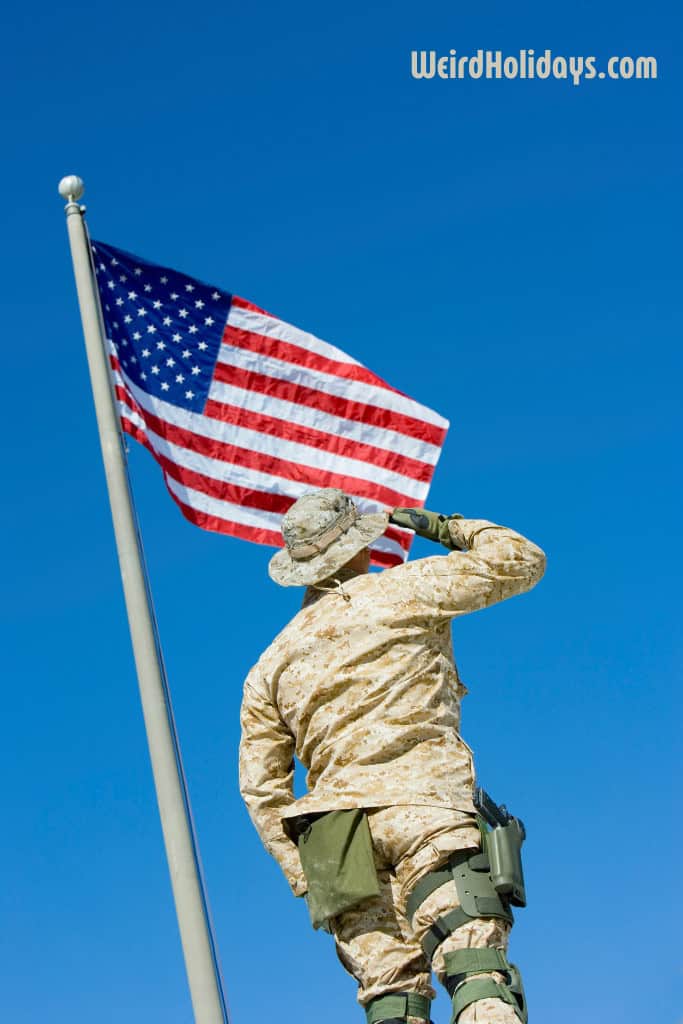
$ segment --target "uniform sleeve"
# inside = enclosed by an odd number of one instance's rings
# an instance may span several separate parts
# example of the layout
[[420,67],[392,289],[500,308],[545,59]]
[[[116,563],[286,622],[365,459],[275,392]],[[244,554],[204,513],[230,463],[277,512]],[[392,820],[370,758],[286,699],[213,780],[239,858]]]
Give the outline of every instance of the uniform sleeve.
[[307,888],[297,848],[283,830],[281,818],[286,808],[294,802],[293,787],[294,765],[294,739],[282,720],[265,687],[258,685],[253,669],[245,684],[241,712],[241,737],[239,757],[240,791],[252,820],[266,849],[279,863],[295,895],[303,895]]
[[420,560],[405,566],[408,572],[404,582],[417,599],[432,611],[440,611],[447,617],[453,617],[480,609],[529,590],[541,579],[545,569],[545,555],[539,547],[513,530],[482,520],[452,519],[448,524],[453,542],[460,551],[455,551],[446,556],[437,556]]

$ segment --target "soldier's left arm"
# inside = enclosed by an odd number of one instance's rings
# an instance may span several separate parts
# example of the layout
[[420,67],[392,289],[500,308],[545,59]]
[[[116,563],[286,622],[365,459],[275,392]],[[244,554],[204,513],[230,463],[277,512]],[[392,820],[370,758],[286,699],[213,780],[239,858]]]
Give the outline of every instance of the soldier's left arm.
[[266,849],[277,860],[295,896],[303,895],[307,888],[297,847],[284,831],[282,824],[282,814],[294,801],[293,787],[294,769],[294,738],[281,718],[256,670],[252,670],[245,684],[241,712],[241,736],[239,756],[240,790],[252,820]]

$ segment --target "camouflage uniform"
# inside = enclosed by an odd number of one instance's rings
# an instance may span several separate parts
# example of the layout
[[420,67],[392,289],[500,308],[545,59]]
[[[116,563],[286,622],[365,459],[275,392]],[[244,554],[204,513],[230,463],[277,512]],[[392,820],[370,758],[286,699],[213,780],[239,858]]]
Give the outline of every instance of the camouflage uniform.
[[[240,789],[265,847],[278,861],[295,895],[307,892],[297,849],[283,828],[283,820],[301,815],[357,807],[367,808],[381,885],[380,896],[340,915],[331,922],[342,962],[360,982],[359,1001],[364,1005],[376,995],[394,991],[411,991],[432,995],[428,965],[418,941],[444,906],[457,906],[454,883],[442,886],[419,908],[411,928],[403,915],[407,893],[418,878],[444,860],[450,851],[479,845],[472,801],[474,773],[471,751],[459,735],[461,699],[466,692],[453,661],[450,620],[530,589],[544,573],[544,555],[539,548],[512,530],[481,520],[456,519],[447,524],[456,552],[415,561],[375,574],[335,577],[308,589],[302,609],[272,643],[246,678],[241,716]],[[440,974],[442,952],[463,945],[506,945],[506,926],[491,919],[460,928],[436,951],[433,968]],[[481,1000],[461,1013],[459,1024],[477,1020],[517,1022],[516,1016],[502,1002],[482,1018],[483,1004],[499,1000]],[[294,753],[307,769],[308,794],[299,800],[293,798]]]

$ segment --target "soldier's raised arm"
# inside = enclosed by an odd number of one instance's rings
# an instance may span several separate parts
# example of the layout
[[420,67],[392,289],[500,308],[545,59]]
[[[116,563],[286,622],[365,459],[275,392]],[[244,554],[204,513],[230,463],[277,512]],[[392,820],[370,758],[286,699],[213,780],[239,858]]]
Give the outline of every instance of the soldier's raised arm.
[[241,738],[239,756],[240,791],[252,820],[266,849],[278,862],[294,894],[298,896],[303,895],[307,888],[297,847],[285,834],[282,824],[282,815],[294,801],[293,788],[294,766],[294,740],[274,705],[257,669],[252,669],[245,683],[241,712]]
[[415,597],[431,607],[453,617],[483,608],[531,589],[541,578],[545,569],[545,555],[539,547],[514,530],[480,519],[466,519],[458,515],[446,516],[419,509],[396,508],[389,517],[392,523],[412,529],[419,535],[443,544],[451,553],[446,556],[421,559],[400,569],[409,576]]

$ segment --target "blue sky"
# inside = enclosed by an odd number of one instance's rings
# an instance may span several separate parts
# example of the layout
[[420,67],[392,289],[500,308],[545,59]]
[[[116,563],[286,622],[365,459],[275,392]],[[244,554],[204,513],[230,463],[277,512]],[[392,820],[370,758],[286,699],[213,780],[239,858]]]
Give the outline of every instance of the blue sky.
[[[677,893],[680,703],[680,57],[680,13],[669,3],[487,4],[484,11],[446,2],[314,4],[137,4],[12,7],[2,16],[6,234],[3,254],[6,406],[5,483],[4,707],[0,736],[6,826],[1,852],[2,1017],[17,1024],[187,1023],[191,1016],[135,682],[57,181],[68,172],[86,179],[89,224],[95,237],[232,290],[339,346],[453,422],[428,504],[513,525],[543,546],[549,557],[547,577],[532,594],[456,623],[456,658],[469,691],[462,730],[476,753],[481,781],[525,819],[528,909],[519,913],[510,951],[523,970],[533,1020],[678,1024],[683,1017]],[[334,1024],[363,1019],[327,936],[314,934],[249,823],[236,787],[238,710],[244,673],[297,606],[298,594],[274,588],[265,575],[270,550],[202,532],[182,520],[148,454],[132,446],[130,459],[233,1020],[290,1020]],[[413,81],[408,71],[411,49],[472,52],[479,48],[581,55],[654,55],[660,64],[658,81]],[[448,1020],[447,1000],[440,995],[434,1019]]]

